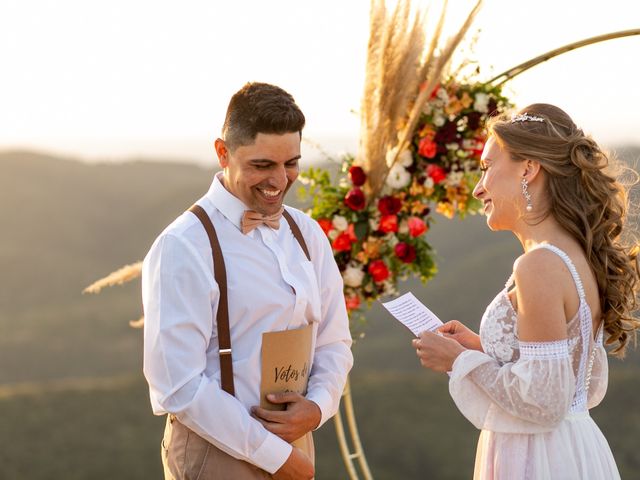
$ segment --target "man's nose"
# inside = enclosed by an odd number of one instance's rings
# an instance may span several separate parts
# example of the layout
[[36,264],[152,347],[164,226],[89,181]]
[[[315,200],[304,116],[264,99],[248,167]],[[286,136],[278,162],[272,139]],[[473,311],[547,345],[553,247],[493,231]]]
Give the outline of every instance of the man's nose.
[[272,173],[272,177],[271,179],[275,186],[276,186],[280,189],[284,189],[288,182],[287,171],[285,166],[277,166]]

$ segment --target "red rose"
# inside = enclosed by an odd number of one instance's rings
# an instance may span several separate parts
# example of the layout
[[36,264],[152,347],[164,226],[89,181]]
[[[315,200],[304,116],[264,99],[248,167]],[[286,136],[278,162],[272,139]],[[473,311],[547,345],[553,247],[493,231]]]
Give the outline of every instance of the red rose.
[[445,170],[441,167],[437,165],[433,164],[429,164],[426,169],[426,174],[434,180],[434,184],[438,184],[442,182],[446,179],[446,174]]
[[381,282],[385,280],[389,277],[390,273],[384,261],[380,260],[375,260],[369,264],[368,268],[368,272],[372,277],[375,282]]
[[467,128],[471,130],[475,130],[479,128],[482,114],[479,112],[474,111],[467,114]]
[[356,186],[361,186],[365,183],[366,179],[366,175],[364,171],[361,167],[357,166],[351,166],[349,169],[349,176],[353,185]]
[[411,237],[417,237],[421,235],[426,232],[428,228],[424,221],[417,217],[410,217],[408,220],[409,233]]
[[355,187],[349,191],[345,197],[344,201],[347,206],[353,210],[357,211],[365,209],[365,197],[363,192],[359,187]]
[[420,141],[419,145],[418,154],[426,158],[431,159],[435,157],[437,152],[437,144],[427,137],[425,137]]
[[447,122],[437,131],[433,141],[443,144],[456,142],[458,139],[457,123],[453,122]]
[[345,297],[346,308],[350,311],[359,308],[360,304],[360,299],[358,295],[356,295],[349,297]]
[[396,255],[402,262],[406,263],[410,263],[414,261],[416,257],[416,252],[415,248],[411,245],[403,242],[396,243],[394,250]]
[[324,218],[316,220],[326,235],[328,235],[331,230],[333,229],[333,225],[331,220]]
[[342,232],[335,238],[332,244],[332,248],[337,251],[351,251],[351,245],[352,241],[348,232]]
[[392,196],[386,196],[379,199],[378,204],[378,210],[384,215],[393,215],[397,214],[400,210],[402,206],[401,200]]
[[385,233],[394,232],[398,232],[398,220],[396,215],[385,215],[381,217],[378,230]]

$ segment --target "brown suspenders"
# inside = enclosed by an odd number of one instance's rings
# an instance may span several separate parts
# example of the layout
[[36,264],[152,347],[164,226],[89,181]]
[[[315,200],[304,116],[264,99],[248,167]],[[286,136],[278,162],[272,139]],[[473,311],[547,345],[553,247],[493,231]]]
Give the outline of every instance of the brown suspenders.
[[[203,208],[196,204],[188,209],[202,222],[208,236],[212,251],[214,272],[214,276],[219,288],[220,294],[216,318],[217,322],[217,331],[219,343],[219,353],[221,372],[221,388],[231,395],[235,395],[234,390],[231,343],[230,334],[226,271],[223,256],[215,229],[210,218]],[[298,226],[289,213],[285,209],[282,214],[287,221],[294,236],[300,245],[308,260],[311,260],[306,243]]]

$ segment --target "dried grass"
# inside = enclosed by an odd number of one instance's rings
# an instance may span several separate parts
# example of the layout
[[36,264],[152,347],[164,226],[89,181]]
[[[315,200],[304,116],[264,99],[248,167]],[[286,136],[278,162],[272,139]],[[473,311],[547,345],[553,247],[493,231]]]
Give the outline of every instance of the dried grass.
[[[376,198],[383,186],[389,170],[412,136],[423,107],[433,89],[441,81],[453,53],[466,34],[481,6],[482,0],[477,2],[458,31],[440,48],[448,3],[444,0],[439,18],[427,48],[425,32],[426,11],[412,13],[410,0],[399,0],[392,12],[388,10],[384,0],[371,0],[370,35],[368,46],[364,93],[361,111],[361,135],[357,161],[368,173],[367,189],[370,199]],[[391,163],[387,164],[387,153],[395,150],[395,155]]]
[[82,293],[99,293],[103,288],[126,283],[137,278],[141,275],[142,262],[138,262],[136,263],[127,265],[111,273],[107,276],[98,280],[84,289]]

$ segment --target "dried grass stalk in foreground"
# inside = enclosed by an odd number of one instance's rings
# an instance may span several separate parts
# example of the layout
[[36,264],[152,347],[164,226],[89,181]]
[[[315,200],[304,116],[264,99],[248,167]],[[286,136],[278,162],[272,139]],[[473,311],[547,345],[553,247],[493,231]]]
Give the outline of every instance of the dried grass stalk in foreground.
[[141,276],[142,262],[138,262],[136,263],[127,265],[111,273],[105,277],[98,280],[83,290],[83,293],[99,293],[103,288],[126,283]]

